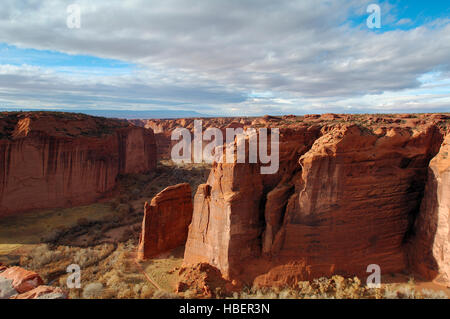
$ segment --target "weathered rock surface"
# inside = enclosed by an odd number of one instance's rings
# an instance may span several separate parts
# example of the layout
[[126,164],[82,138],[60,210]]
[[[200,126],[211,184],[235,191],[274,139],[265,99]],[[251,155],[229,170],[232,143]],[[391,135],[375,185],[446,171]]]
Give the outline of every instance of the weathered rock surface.
[[[185,264],[195,264],[201,262],[207,262],[220,269],[227,276],[239,267],[240,261],[252,257],[258,257],[261,252],[261,237],[264,224],[264,208],[267,193],[277,187],[281,188],[286,197],[293,192],[294,186],[290,180],[297,172],[299,168],[296,163],[299,156],[306,152],[320,133],[320,127],[313,126],[300,128],[296,130],[286,129],[280,130],[280,168],[278,173],[270,175],[261,175],[259,164],[241,164],[215,163],[206,184],[200,185],[194,199],[194,213],[186,245],[185,258]],[[275,201],[268,200],[267,205],[274,210],[280,207]]]
[[42,285],[33,289],[21,294],[11,297],[11,299],[67,299],[67,293],[60,289],[62,288],[49,286]]
[[[423,117],[390,120],[386,123],[376,118],[363,120],[378,123],[369,128],[358,125],[340,124],[340,116],[327,115],[325,120],[334,122],[325,125],[320,117],[308,118],[309,124],[285,125],[280,137],[280,171],[273,175],[260,175],[258,164],[214,164],[207,183],[199,187],[195,196],[193,217],[186,246],[184,265],[206,262],[220,269],[226,278],[249,278],[262,285],[287,284],[302,280],[336,274],[365,276],[368,264],[380,264],[383,273],[402,271],[407,267],[407,244],[410,240],[411,230],[422,200],[429,162],[438,152],[442,139],[441,129]],[[415,129],[411,129],[407,120],[416,121]],[[295,121],[290,118],[266,120],[275,121]]]
[[450,135],[448,135],[444,141],[438,154],[431,160],[428,171],[428,176],[425,193],[420,212],[415,225],[416,236],[411,249],[411,256],[410,261],[414,269],[428,279],[435,279],[439,282],[450,286],[450,154]]
[[77,114],[37,112],[0,114],[0,216],[21,212],[33,209],[61,207],[91,203],[113,188],[118,174],[143,172],[153,170],[156,166],[156,153],[154,137],[152,131],[132,126],[126,122]]
[[67,293],[62,290],[61,288],[48,286],[43,285],[43,281],[37,273],[15,266],[16,267],[5,268],[0,274],[0,299],[67,299]]
[[156,195],[152,200],[150,204],[145,203],[142,230],[140,237],[138,251],[138,259],[144,260],[184,244],[186,240],[188,232],[188,227],[192,218],[193,208],[190,184],[185,183],[168,187]]
[[176,289],[176,293],[184,293],[186,297],[186,291],[197,297],[208,298],[214,298],[218,297],[216,294],[219,290],[222,295],[231,295],[232,292],[242,290],[240,284],[235,281],[232,282],[224,279],[220,271],[216,268],[207,263],[199,263],[199,264],[186,267],[182,267],[179,271],[179,281]]
[[19,267],[11,267],[0,273],[0,278],[10,280],[13,288],[20,294],[31,290],[43,284],[43,280],[41,278],[37,273],[30,271],[24,269]]

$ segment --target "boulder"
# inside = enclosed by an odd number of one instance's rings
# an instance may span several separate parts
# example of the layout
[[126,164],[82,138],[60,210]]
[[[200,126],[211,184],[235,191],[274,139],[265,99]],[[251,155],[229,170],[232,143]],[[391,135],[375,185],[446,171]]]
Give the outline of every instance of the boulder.
[[19,294],[27,292],[43,284],[43,281],[39,275],[33,271],[29,271],[20,267],[14,266],[7,269],[0,273],[0,278],[3,282],[7,281],[10,282],[12,288]]

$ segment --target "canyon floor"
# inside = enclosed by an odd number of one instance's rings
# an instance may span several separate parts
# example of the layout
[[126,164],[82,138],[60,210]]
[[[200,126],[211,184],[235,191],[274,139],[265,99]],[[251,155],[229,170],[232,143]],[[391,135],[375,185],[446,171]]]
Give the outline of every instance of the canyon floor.
[[[77,263],[82,267],[82,283],[102,283],[105,288],[83,296],[82,289],[71,289],[69,296],[73,298],[94,297],[111,298],[144,298],[154,296],[156,291],[173,293],[176,279],[167,272],[181,265],[183,254],[183,246],[166,255],[141,264],[135,262],[137,244],[141,226],[144,203],[167,186],[188,181],[193,188],[206,180],[211,166],[204,164],[176,166],[167,161],[161,161],[155,171],[148,174],[133,174],[120,177],[118,185],[112,192],[111,198],[94,204],[70,208],[39,210],[19,215],[5,217],[0,224],[0,263],[10,266],[19,266],[36,271],[48,283],[55,286],[66,287],[67,274],[66,269],[70,264]],[[144,269],[158,283],[152,284],[144,274]]]
[[[180,280],[184,250],[182,246],[143,262],[136,261],[136,254],[142,220],[144,202],[149,200],[157,193],[168,186],[187,181],[194,190],[207,179],[211,167],[206,164],[191,164],[180,166],[164,160],[159,162],[156,171],[148,174],[132,174],[121,176],[117,187],[109,194],[109,198],[91,205],[60,209],[39,210],[16,216],[10,216],[3,219],[0,225],[0,262],[9,266],[19,266],[36,271],[48,284],[65,288],[67,277],[66,268],[73,263],[80,264],[82,271],[82,289],[69,289],[69,298],[194,298],[203,296],[191,290],[179,293],[175,292]],[[207,277],[215,298],[450,298],[450,289],[436,283],[425,281],[406,273],[382,276],[382,289],[369,289],[356,278],[343,278],[339,276],[318,279],[311,282],[301,282],[295,287],[283,288],[261,289],[244,282],[240,291],[225,294],[220,291],[220,283],[216,284]],[[202,274],[193,272],[194,276]]]

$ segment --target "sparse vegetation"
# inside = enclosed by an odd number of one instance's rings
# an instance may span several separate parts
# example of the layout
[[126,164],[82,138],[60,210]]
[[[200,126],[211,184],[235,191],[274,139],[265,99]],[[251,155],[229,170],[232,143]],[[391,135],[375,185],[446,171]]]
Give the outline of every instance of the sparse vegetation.
[[356,277],[352,278],[345,278],[341,276],[334,276],[330,278],[322,278],[316,279],[310,282],[308,281],[299,282],[295,287],[273,288],[245,288],[240,292],[233,292],[233,299],[333,299],[446,299],[450,297],[443,291],[437,291],[429,289],[417,289],[413,280],[407,283],[389,284],[383,284],[381,288],[369,288],[362,284],[360,280]]

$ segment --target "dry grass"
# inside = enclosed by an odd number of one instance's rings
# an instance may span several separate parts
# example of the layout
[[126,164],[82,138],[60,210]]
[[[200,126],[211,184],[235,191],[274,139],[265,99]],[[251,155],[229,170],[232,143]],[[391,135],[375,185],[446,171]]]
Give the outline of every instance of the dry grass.
[[184,245],[172,251],[153,259],[142,264],[145,272],[160,286],[162,290],[170,292],[174,292],[178,279],[178,273],[174,270],[182,266],[183,259]]
[[83,218],[89,221],[95,221],[107,219],[114,213],[109,203],[97,203],[92,205],[62,209],[54,209],[41,211],[37,211],[3,218],[0,224],[0,255],[8,254],[23,245],[30,244],[37,244],[43,242],[44,237],[51,233],[63,228],[69,228],[76,225],[79,219]]
[[310,282],[306,281],[298,283],[295,287],[275,288],[261,288],[255,287],[242,289],[243,291],[234,293],[232,298],[247,299],[449,299],[448,295],[443,291],[439,291],[428,289],[421,289],[416,286],[414,280],[406,283],[388,284],[384,284],[379,288],[369,288],[361,283],[357,277],[351,278],[345,278],[337,275],[330,278],[322,278],[316,279]]

